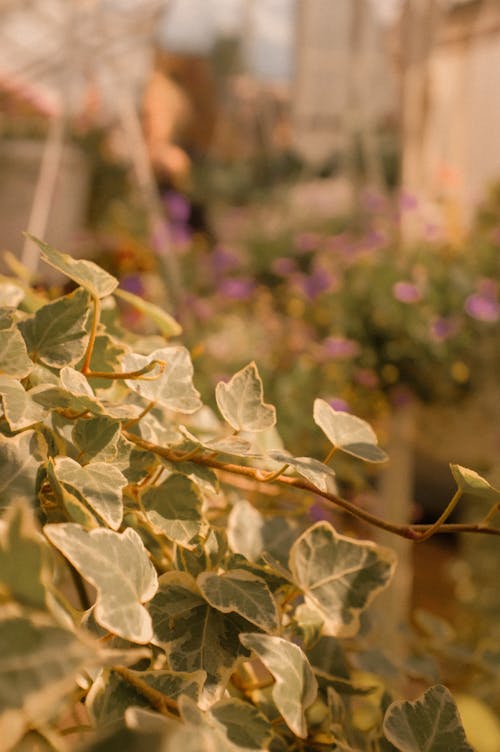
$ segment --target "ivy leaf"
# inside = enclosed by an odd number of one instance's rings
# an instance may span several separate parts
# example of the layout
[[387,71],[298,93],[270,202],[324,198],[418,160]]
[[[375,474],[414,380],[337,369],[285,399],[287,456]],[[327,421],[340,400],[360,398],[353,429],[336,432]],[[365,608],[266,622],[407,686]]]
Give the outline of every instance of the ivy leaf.
[[369,541],[357,541],[338,534],[328,522],[319,522],[304,532],[295,542],[290,551],[289,565],[296,584],[304,591],[307,605],[319,611],[324,621],[324,634],[343,637],[355,635],[359,627],[360,612],[369,605],[377,593],[387,585],[395,569],[395,555],[391,550],[382,548]]
[[82,642],[74,633],[53,624],[44,615],[38,614],[28,618],[17,615],[4,617],[0,622],[0,735],[3,750],[11,749],[22,736],[27,728],[43,724],[57,714],[61,701],[73,690],[77,676],[94,657],[96,652],[92,645]]
[[205,598],[214,608],[225,613],[235,612],[264,631],[272,633],[277,631],[279,627],[279,616],[276,604],[266,583],[260,578],[244,570],[236,569],[219,574],[204,572],[197,577],[197,584]]
[[71,562],[84,578],[96,588],[98,593],[95,608],[95,618],[100,625],[121,637],[143,645],[150,642],[153,634],[151,620],[148,612],[142,604],[150,600],[155,594],[158,584],[156,572],[150,560],[140,537],[132,528],[128,528],[121,534],[101,528],[87,532],[79,525],[72,523],[46,524],[44,531],[49,540]]
[[[46,465],[47,477],[53,495],[58,506],[64,508],[70,520],[81,525],[87,529],[91,529],[99,527],[99,523],[96,516],[93,515],[86,503],[68,489],[64,484],[60,482],[55,470],[54,461],[51,457]],[[44,501],[46,488],[42,487],[41,500]]]
[[190,672],[202,670],[208,674],[204,693],[212,698],[220,696],[237,660],[242,656],[249,655],[239,641],[239,634],[252,627],[247,621],[235,614],[225,614],[212,607],[203,597],[193,578],[185,572],[167,572],[160,577],[158,592],[148,607],[153,620],[154,628],[153,643],[163,647],[168,656],[170,666],[173,670]]
[[149,520],[153,526],[165,534],[168,538],[185,547],[194,547],[194,541],[206,527],[206,523],[201,515],[202,499],[194,483],[185,476],[177,473],[167,478],[161,485],[147,490],[141,498]]
[[378,441],[375,433],[369,424],[361,419],[346,412],[334,410],[327,402],[321,399],[316,399],[314,403],[314,421],[323,431],[334,447],[363,460],[374,463],[384,462],[388,459],[387,455],[378,445]]
[[29,392],[25,390],[20,382],[15,379],[3,376],[0,376],[0,395],[2,399],[2,403],[5,416],[10,428],[14,432],[28,428],[44,419],[47,413],[45,409],[34,401]]
[[275,704],[289,727],[299,738],[307,738],[307,727],[305,715],[305,710],[313,703],[317,696],[318,686],[311,667],[300,647],[280,637],[249,633],[240,635],[240,640],[245,647],[255,652],[265,666],[275,679],[272,694]]
[[385,736],[400,752],[458,752],[473,752],[472,748],[467,742],[455,701],[447,688],[439,684],[430,688],[414,702],[395,702],[388,708],[383,725]]
[[0,530],[0,592],[6,592],[7,597],[34,608],[45,609],[45,589],[43,581],[45,575],[44,542],[34,525],[33,512],[24,504],[14,503],[8,510],[3,518],[4,528]]
[[0,374],[5,374],[19,378],[23,378],[29,374],[33,367],[33,363],[29,357],[25,341],[18,328],[14,326],[0,330]]
[[225,420],[237,431],[263,431],[275,425],[276,421],[276,412],[274,406],[263,403],[263,385],[255,363],[252,362],[235,374],[228,383],[221,382],[217,383],[215,395],[218,407]]
[[88,339],[87,327],[90,313],[88,293],[80,287],[71,294],[60,298],[41,307],[34,314],[20,322],[18,326],[25,340],[28,352],[33,361],[42,363],[47,366],[57,368],[76,363],[84,354]]
[[265,749],[271,733],[271,725],[268,719],[252,705],[237,698],[228,698],[220,701],[211,706],[209,712],[212,717],[224,730],[226,738],[239,749],[252,750],[260,750]]
[[287,464],[295,470],[300,475],[320,490],[326,492],[333,493],[337,493],[337,487],[335,479],[335,472],[330,467],[318,460],[306,457],[300,457],[296,458],[283,451],[277,450],[268,451],[268,454],[273,460],[282,464]]
[[132,293],[121,289],[117,289],[114,294],[131,305],[156,324],[163,336],[167,338],[178,336],[182,332],[182,328],[175,319],[162,309],[155,305]]
[[492,501],[500,502],[500,490],[493,487],[484,478],[474,471],[456,464],[450,464],[450,469],[459,489],[464,493],[477,497],[486,499]]
[[199,397],[199,393],[192,384],[193,368],[188,350],[180,346],[170,346],[153,351],[148,357],[135,353],[129,353],[124,356],[123,367],[126,371],[134,371],[142,369],[154,360],[165,363],[165,370],[155,379],[155,371],[146,378],[131,379],[125,381],[128,387],[147,400],[156,402],[171,410],[179,412],[190,413],[197,411],[202,405]]
[[123,516],[123,507],[122,490],[128,483],[125,477],[117,467],[104,462],[96,462],[90,463],[83,467],[76,461],[68,457],[57,457],[55,461],[55,474],[59,481],[68,487],[85,501],[109,527],[116,531],[119,527]]
[[[101,726],[119,721],[123,719],[128,708],[132,706],[150,708],[150,704],[139,691],[112,670],[103,674],[94,682],[86,700],[86,706],[94,722]],[[206,676],[202,670],[190,673],[165,670],[130,671],[130,675],[132,680],[136,679],[140,682],[173,700],[182,694],[198,701]]]
[[75,259],[69,255],[58,250],[31,235],[27,234],[30,239],[40,247],[42,260],[84,288],[95,298],[102,298],[112,293],[118,285],[118,280],[97,265],[93,261]]
[[99,456],[108,459],[112,459],[116,456],[118,439],[120,434],[120,422],[108,416],[103,415],[94,417],[77,420],[74,425],[72,433],[72,438],[76,446],[80,451],[84,459],[88,461]]
[[228,542],[231,548],[235,553],[239,553],[246,557],[249,561],[255,562],[260,556],[264,547],[263,529],[264,525],[264,521],[262,516],[258,510],[247,500],[243,499],[236,502],[230,512],[227,525]]
[[40,441],[36,433],[29,430],[24,431],[13,437],[6,438],[0,434],[0,507],[9,505],[13,499],[25,500],[32,505],[36,499],[36,484],[38,471],[43,457]]

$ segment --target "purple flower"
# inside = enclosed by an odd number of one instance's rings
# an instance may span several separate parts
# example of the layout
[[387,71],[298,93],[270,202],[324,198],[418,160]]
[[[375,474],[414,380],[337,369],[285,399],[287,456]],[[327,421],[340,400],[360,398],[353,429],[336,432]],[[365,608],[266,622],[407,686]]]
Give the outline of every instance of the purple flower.
[[212,252],[211,257],[213,268],[215,272],[220,274],[232,269],[238,268],[240,265],[240,260],[235,252],[222,246],[217,246]]
[[341,398],[337,397],[333,397],[326,400],[329,405],[336,411],[343,412],[350,412],[350,407],[347,401]]
[[295,263],[292,259],[285,257],[281,257],[274,260],[271,265],[271,270],[276,274],[285,277],[294,272],[297,268]]
[[437,317],[430,323],[430,331],[432,338],[438,341],[444,341],[455,335],[458,331],[460,327],[459,323],[456,319],[447,317]]
[[218,288],[221,295],[232,300],[245,300],[249,298],[255,289],[255,284],[252,279],[244,278],[228,278],[221,281]]
[[354,340],[345,338],[338,336],[333,337],[329,337],[323,341],[323,347],[325,352],[330,358],[339,359],[349,359],[358,355],[360,351],[360,346],[358,342]]
[[488,322],[495,322],[499,319],[500,313],[500,307],[496,299],[492,296],[476,293],[471,295],[466,299],[464,307],[468,315],[477,320]]
[[364,387],[369,389],[373,389],[377,387],[379,382],[376,372],[372,369],[367,368],[357,369],[354,375],[354,380],[360,385]]
[[295,244],[296,250],[300,253],[308,253],[316,250],[320,243],[321,237],[318,233],[308,232],[304,232],[299,234],[295,238]]
[[322,293],[331,290],[334,286],[335,280],[330,272],[324,268],[318,267],[308,276],[301,276],[297,277],[298,284],[303,294],[311,300],[313,300]]
[[143,296],[144,292],[144,288],[143,281],[140,275],[127,275],[121,279],[121,286],[127,291],[135,294],[139,296]]
[[374,191],[365,191],[362,197],[362,202],[364,207],[368,211],[374,213],[383,211],[386,205],[385,197],[381,194]]
[[418,201],[416,197],[411,194],[406,192],[402,192],[399,201],[400,209],[403,211],[412,211],[418,208]]
[[420,291],[414,283],[406,281],[398,281],[393,285],[392,290],[393,295],[398,301],[409,304],[416,303],[422,299],[422,295]]
[[165,194],[164,199],[168,214],[169,217],[172,222],[177,223],[186,224],[190,215],[190,206],[188,200],[180,194],[175,192],[169,192]]

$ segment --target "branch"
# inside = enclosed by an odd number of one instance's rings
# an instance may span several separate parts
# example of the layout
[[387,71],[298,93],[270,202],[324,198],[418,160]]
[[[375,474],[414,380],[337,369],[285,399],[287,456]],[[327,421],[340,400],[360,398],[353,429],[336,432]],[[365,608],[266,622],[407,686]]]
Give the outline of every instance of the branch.
[[[433,525],[400,525],[378,517],[335,494],[323,491],[301,478],[279,475],[273,482],[283,486],[291,487],[313,493],[319,496],[345,511],[352,516],[375,527],[379,528],[403,538],[418,542],[423,542],[433,535],[448,533],[479,533],[493,535],[500,535],[500,528],[486,527],[484,523],[474,524],[443,524],[443,514]],[[262,478],[261,470],[252,467],[222,462],[207,456],[202,455],[191,458],[192,462],[234,475],[249,478],[259,484],[267,482]],[[179,462],[177,454],[168,448],[159,446],[133,434],[127,431],[123,431],[123,435],[131,442],[172,462]],[[445,512],[448,517],[449,506]]]

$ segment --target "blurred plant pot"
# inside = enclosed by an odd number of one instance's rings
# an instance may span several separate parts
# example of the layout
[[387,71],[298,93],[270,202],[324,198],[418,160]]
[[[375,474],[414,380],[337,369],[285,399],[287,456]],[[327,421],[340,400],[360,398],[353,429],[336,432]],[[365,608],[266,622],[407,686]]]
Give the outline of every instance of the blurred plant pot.
[[[43,140],[7,138],[0,142],[0,250],[9,250],[20,260],[24,242],[23,232],[27,230],[45,144]],[[73,144],[66,144],[63,149],[44,240],[63,250],[70,250],[85,223],[90,179],[90,167],[84,151]],[[44,264],[39,270],[44,280],[52,280],[48,266]],[[2,257],[0,258],[0,272],[6,272]]]

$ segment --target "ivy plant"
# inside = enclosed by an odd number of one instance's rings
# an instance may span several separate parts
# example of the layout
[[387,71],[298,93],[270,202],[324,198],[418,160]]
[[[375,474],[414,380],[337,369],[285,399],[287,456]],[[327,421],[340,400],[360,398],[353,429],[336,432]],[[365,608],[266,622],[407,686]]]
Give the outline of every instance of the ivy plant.
[[500,533],[493,525],[500,493],[472,471],[453,465],[458,491],[434,526],[400,526],[378,518],[338,495],[332,461],[335,452],[346,452],[361,461],[382,462],[387,458],[370,426],[360,419],[334,410],[322,399],[315,400],[312,418],[324,436],[326,458],[296,457],[279,443],[275,429],[276,409],[266,402],[257,366],[252,362],[215,389],[219,416],[203,404],[194,382],[190,351],[171,339],[181,332],[170,315],[128,293],[120,296],[152,318],[159,335],[135,336],[120,326],[117,280],[88,260],[76,260],[40,242],[42,259],[72,281],[74,290],[52,301],[20,279],[0,279],[0,750],[192,750],[197,752],[251,750],[395,750],[418,752],[470,750],[450,691],[437,682],[413,703],[394,695],[381,679],[360,682],[359,655],[366,645],[369,604],[390,582],[396,564],[393,552],[370,541],[342,535],[327,521],[312,522],[306,514],[286,515],[277,495],[261,506],[257,489],[272,488],[292,495],[299,510],[319,497],[359,519],[416,541],[457,528],[445,520],[463,492],[479,495],[492,503],[486,519],[463,527],[475,532]]

